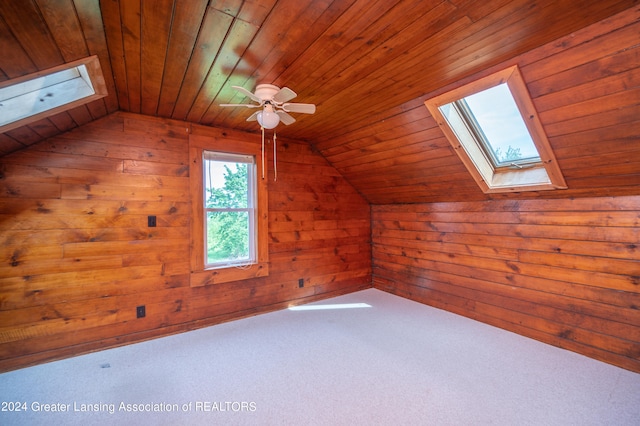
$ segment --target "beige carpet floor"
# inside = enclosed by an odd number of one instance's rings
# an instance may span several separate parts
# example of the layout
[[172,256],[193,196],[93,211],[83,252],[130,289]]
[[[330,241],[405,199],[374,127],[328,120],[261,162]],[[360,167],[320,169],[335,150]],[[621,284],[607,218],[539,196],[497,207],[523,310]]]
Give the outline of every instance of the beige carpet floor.
[[640,425],[640,375],[468,319],[376,290],[371,289],[304,306],[311,309],[283,310],[168,337],[19,370],[0,375],[0,425],[132,425],[137,424],[158,425],[197,424],[218,425],[634,425]]

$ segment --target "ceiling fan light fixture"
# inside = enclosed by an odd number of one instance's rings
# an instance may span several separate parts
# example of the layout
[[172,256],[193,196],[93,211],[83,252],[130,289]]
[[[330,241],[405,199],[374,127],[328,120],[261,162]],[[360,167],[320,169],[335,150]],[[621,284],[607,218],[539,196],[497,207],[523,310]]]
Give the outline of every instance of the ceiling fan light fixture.
[[257,114],[256,118],[258,122],[263,128],[268,129],[272,129],[276,127],[280,122],[280,118],[278,114],[274,110],[272,104],[265,104],[263,110]]

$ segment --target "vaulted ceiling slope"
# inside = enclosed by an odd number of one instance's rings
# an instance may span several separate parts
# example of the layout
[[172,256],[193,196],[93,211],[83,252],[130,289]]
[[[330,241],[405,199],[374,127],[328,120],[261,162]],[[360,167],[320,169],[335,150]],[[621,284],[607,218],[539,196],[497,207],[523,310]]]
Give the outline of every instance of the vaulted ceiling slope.
[[[508,65],[519,64],[570,189],[549,196],[576,196],[637,193],[640,182],[639,54],[640,12],[637,0],[594,0],[570,1],[542,0],[254,0],[3,0],[0,4],[0,82],[92,55],[99,56],[110,94],[105,98],[0,135],[0,153],[7,154],[119,110],[255,132],[257,124],[244,121],[252,110],[221,108],[218,104],[246,101],[230,86],[239,85],[251,90],[260,82],[293,88],[299,95],[294,101],[318,104],[315,116],[296,115],[296,124],[278,127],[279,136],[309,141],[372,203],[403,203],[481,199],[506,195],[487,196],[479,190],[422,103],[443,90]],[[522,197],[540,196],[533,192]]]

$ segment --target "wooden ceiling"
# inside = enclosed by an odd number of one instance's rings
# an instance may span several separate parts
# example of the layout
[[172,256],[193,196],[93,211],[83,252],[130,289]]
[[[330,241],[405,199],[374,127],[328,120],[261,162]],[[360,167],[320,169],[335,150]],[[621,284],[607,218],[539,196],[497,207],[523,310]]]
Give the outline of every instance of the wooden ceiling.
[[[219,104],[245,101],[231,86],[240,85],[252,91],[257,83],[271,83],[292,88],[299,96],[293,101],[317,104],[315,115],[292,114],[299,120],[291,126],[278,126],[279,137],[308,141],[334,165],[372,204],[489,199],[480,191],[423,105],[424,100],[449,88],[502,66],[519,64],[570,188],[550,196],[572,196],[637,194],[640,185],[639,56],[640,12],[637,0],[588,0],[576,1],[537,0],[143,0],[1,0],[0,5],[0,82],[94,54],[99,56],[110,92],[108,97],[0,135],[0,151],[5,155],[119,110],[255,132],[257,124],[244,121],[252,111],[244,108],[220,108]],[[541,196],[533,192],[520,197]]]

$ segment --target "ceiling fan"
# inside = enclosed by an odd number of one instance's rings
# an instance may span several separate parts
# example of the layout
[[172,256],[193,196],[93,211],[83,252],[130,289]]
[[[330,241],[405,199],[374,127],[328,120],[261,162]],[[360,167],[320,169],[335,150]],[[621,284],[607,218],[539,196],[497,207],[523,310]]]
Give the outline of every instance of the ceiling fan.
[[287,102],[298,96],[294,91],[286,87],[280,88],[271,84],[258,84],[254,93],[240,86],[231,86],[236,90],[252,100],[257,104],[222,104],[219,106],[228,107],[262,108],[247,118],[247,121],[257,121],[263,129],[274,129],[281,121],[286,125],[290,125],[296,121],[294,117],[289,114],[290,112],[299,113],[311,114],[315,113],[316,107],[314,104],[299,103],[291,103]]

